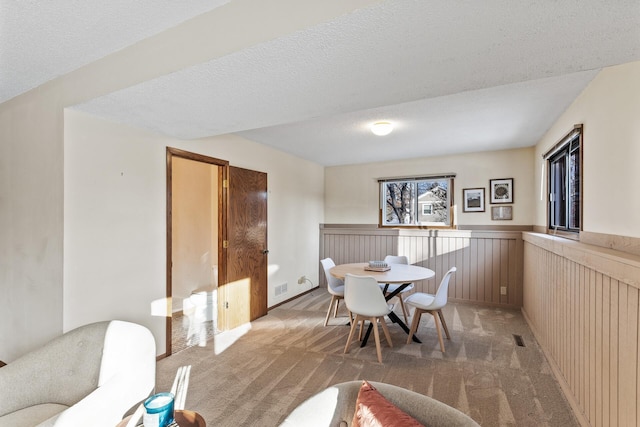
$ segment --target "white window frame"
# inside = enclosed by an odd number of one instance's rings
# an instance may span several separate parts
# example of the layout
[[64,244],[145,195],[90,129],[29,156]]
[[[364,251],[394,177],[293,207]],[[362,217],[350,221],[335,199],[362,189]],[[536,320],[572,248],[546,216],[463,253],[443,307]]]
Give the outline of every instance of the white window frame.
[[[432,215],[433,213],[433,204],[431,203],[422,203],[422,215]],[[428,206],[428,212],[425,212],[425,211]]]

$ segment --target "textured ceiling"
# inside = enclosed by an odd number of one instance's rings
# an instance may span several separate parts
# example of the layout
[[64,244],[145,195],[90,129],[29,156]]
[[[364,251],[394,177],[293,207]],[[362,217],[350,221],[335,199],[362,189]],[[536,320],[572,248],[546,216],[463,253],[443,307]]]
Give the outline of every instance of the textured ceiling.
[[[233,133],[325,165],[334,165],[527,146],[534,145],[602,67],[640,60],[640,3],[636,0],[597,1],[581,0],[513,2],[509,0],[459,1],[396,0],[383,2],[291,34],[95,99],[74,108],[127,124],[186,139]],[[392,135],[383,138],[373,136],[365,126],[382,118],[398,124]]]
[[165,0],[16,0],[0,0],[0,103],[62,75],[175,25],[229,2],[231,0],[191,0],[187,1]]

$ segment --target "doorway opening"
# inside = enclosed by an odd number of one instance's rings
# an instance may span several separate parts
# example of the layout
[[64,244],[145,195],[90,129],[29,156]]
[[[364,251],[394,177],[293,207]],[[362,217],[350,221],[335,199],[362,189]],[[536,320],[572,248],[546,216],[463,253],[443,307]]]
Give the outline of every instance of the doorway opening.
[[268,264],[267,232],[267,173],[230,166],[226,161],[167,147],[167,300],[171,301],[171,316],[167,316],[166,357],[174,353],[173,346],[206,345],[217,331],[228,331],[248,324],[257,318],[267,314]]
[[222,250],[226,229],[224,222],[224,214],[226,207],[226,189],[223,184],[227,178],[229,162],[167,147],[167,296],[171,303],[171,316],[167,317],[166,356],[194,345],[204,346],[218,330],[218,286],[225,276],[226,260]]

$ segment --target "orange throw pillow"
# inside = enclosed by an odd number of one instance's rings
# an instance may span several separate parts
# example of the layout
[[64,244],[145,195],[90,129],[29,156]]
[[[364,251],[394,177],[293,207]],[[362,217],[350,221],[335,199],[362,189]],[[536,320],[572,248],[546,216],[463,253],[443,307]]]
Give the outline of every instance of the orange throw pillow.
[[425,427],[425,426],[390,402],[376,389],[366,381],[363,382],[358,394],[354,416],[351,425],[354,427]]

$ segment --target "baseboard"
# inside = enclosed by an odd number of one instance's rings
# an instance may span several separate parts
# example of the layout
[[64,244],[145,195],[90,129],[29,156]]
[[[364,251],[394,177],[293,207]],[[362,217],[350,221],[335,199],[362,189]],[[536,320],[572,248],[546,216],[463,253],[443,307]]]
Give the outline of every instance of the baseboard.
[[267,308],[270,310],[280,306],[296,299],[311,292],[320,288],[321,287],[317,286],[313,288],[312,288],[293,297]]
[[558,383],[574,414],[581,426],[590,427],[589,421],[581,410],[579,405],[564,378],[560,370],[553,359],[550,356],[545,348],[540,343],[539,334],[528,317],[524,308],[524,306],[521,311],[526,322],[533,334],[537,342],[539,347],[542,351],[544,356],[548,363],[555,378]]
[[471,305],[488,307],[501,308],[513,309],[518,310],[522,308],[520,305],[513,304],[499,303],[479,301],[462,299],[450,298],[449,296],[448,301],[459,304]]

